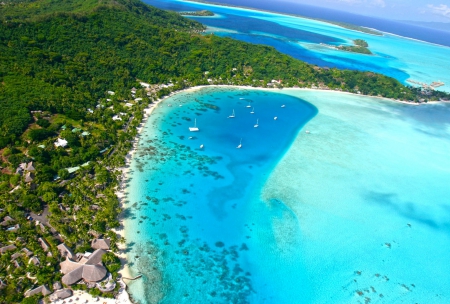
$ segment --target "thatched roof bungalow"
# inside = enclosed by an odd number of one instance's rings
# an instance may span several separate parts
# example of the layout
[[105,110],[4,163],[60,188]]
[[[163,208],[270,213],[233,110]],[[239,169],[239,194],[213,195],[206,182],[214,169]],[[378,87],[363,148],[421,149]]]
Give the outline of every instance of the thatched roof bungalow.
[[110,239],[99,239],[95,238],[97,239],[93,239],[91,243],[91,247],[95,249],[99,249],[108,250],[110,249]]
[[34,289],[30,290],[24,293],[25,297],[30,297],[38,294],[42,294],[44,296],[51,294],[51,292],[47,286],[46,285],[42,285]]
[[9,245],[7,246],[1,247],[0,249],[0,253],[3,254],[9,251],[15,250],[17,247],[14,245]]
[[71,259],[76,259],[76,257],[72,250],[64,243],[61,244],[57,246],[57,247],[63,257],[67,257]]
[[58,290],[51,295],[50,294],[50,299],[51,301],[55,301],[59,299],[64,299],[72,296],[73,295],[73,291],[70,289],[60,289],[62,290]]
[[101,249],[99,249],[92,253],[84,264],[75,262],[67,258],[61,265],[61,272],[65,274],[62,279],[62,282],[66,285],[71,285],[83,279],[84,281],[88,282],[97,282],[102,280],[106,275],[107,271],[102,262],[102,256],[107,252]]

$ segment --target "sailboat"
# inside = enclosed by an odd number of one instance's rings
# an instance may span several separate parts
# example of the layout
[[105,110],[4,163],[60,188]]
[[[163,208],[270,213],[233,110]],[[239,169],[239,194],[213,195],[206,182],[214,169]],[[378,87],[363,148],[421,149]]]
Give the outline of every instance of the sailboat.
[[199,131],[199,128],[196,127],[196,118],[195,120],[194,127],[189,127],[189,131],[191,132],[195,132]]
[[250,103],[245,107],[250,108],[251,107]]
[[240,149],[242,146],[242,137],[240,140],[240,144],[235,148]]
[[255,125],[254,126],[256,129],[259,125],[259,119],[257,119],[257,121]]
[[250,113],[250,114],[254,114],[254,106],[252,110]]
[[235,112],[233,108],[232,115],[228,116],[228,118],[235,118]]

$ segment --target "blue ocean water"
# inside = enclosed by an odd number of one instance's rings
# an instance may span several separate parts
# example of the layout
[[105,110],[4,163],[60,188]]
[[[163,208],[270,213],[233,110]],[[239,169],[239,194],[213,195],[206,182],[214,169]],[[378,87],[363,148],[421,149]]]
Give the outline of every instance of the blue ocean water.
[[[254,303],[279,301],[292,296],[307,294],[307,290],[286,290],[280,293],[272,273],[266,271],[272,267],[286,263],[283,258],[271,254],[271,249],[253,245],[254,239],[266,238],[264,228],[271,223],[271,216],[279,216],[286,210],[274,199],[272,210],[268,210],[260,198],[260,190],[277,162],[287,150],[302,126],[318,112],[315,107],[294,97],[263,91],[219,89],[205,89],[200,93],[181,93],[167,100],[152,116],[140,139],[139,149],[134,160],[128,211],[134,218],[127,222],[127,241],[156,249],[166,264],[157,266],[163,277],[163,286],[156,292],[147,289],[148,279],[131,286],[133,296],[144,302],[156,294],[165,294],[162,303],[204,303],[210,301],[217,303],[244,303],[252,299]],[[301,265],[293,263],[290,267],[298,269],[298,273],[289,273],[289,279],[307,284]],[[139,265],[134,268],[151,277],[147,269],[152,267]],[[251,221],[254,211],[263,216],[259,221]],[[188,128],[196,123],[200,132],[190,132]],[[260,268],[262,261],[268,263],[267,267]],[[227,118],[235,111],[235,118]],[[270,213],[266,221],[264,213]],[[132,253],[137,257],[143,253]],[[144,244],[151,240],[153,244]],[[130,232],[129,225],[134,227]]]
[[[177,11],[187,11],[207,9],[219,15],[213,18],[203,17],[191,17],[208,26],[207,32],[222,36],[230,37],[252,43],[269,45],[286,54],[315,65],[337,68],[377,72],[397,79],[402,83],[411,85],[406,79],[429,83],[440,80],[447,84],[439,90],[450,91],[450,77],[448,71],[450,67],[450,47],[430,44],[386,33],[382,36],[375,36],[342,28],[331,24],[308,19],[272,13],[184,1],[172,0],[145,0],[148,4],[165,9]],[[297,13],[308,16],[342,21],[370,26],[400,34],[448,45],[449,34],[444,32],[440,33],[432,30],[399,23],[373,19],[374,24],[361,24],[362,18],[368,22],[371,18],[352,15],[346,17],[345,13],[339,12],[335,14],[324,9],[317,10],[313,7],[291,4],[283,7],[291,13]],[[369,48],[375,54],[371,56],[335,50],[323,45],[352,45],[353,39],[365,39],[369,44]],[[262,2],[257,7],[282,11],[282,7]],[[423,32],[424,37],[416,35]]]
[[[273,92],[240,88],[211,88],[191,92],[184,92],[168,98],[151,116],[140,138],[138,150],[133,160],[126,213],[126,236],[130,252],[128,256],[132,273],[144,273],[144,279],[131,283],[130,292],[141,303],[363,303],[447,303],[450,299],[450,281],[446,280],[450,269],[448,261],[450,210],[450,161],[445,152],[450,150],[450,105],[428,105],[416,107],[368,97],[337,93],[286,89]],[[194,118],[200,131],[190,133],[188,128],[194,125]],[[226,118],[234,111],[236,118]],[[242,148],[236,148],[242,137]]]

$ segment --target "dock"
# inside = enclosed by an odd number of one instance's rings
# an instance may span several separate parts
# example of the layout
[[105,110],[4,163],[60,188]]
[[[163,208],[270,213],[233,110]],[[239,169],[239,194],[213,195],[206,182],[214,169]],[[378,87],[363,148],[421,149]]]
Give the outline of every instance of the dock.
[[131,280],[136,280],[142,277],[142,274],[139,274],[139,275],[133,278],[122,277],[122,279]]
[[423,82],[415,81],[417,80],[408,79],[407,82],[422,86],[422,88],[427,89],[431,89],[433,90],[438,87],[446,85],[445,84],[445,83],[439,80],[440,81],[434,81],[430,84],[428,84]]

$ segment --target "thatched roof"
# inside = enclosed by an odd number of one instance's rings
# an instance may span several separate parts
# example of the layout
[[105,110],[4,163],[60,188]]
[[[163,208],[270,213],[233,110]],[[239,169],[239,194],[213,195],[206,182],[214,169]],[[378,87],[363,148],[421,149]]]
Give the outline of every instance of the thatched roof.
[[25,252],[25,253],[28,257],[34,254],[33,253],[33,252],[26,248],[23,248],[22,251]]
[[54,290],[58,290],[62,288],[62,286],[60,282],[58,281],[53,284],[53,288]]
[[41,264],[40,263],[39,259],[35,256],[31,258],[28,263],[32,263],[37,266],[37,265]]
[[0,225],[3,226],[7,226],[9,223],[14,222],[14,219],[9,216],[5,216],[4,219],[5,220],[1,222]]
[[71,289],[63,289],[55,292],[51,295],[50,296],[50,300],[54,301],[60,299],[64,299],[69,297],[73,295],[73,293]]
[[97,249],[89,256],[88,261],[84,264],[89,265],[93,265],[98,264],[102,262],[102,258],[106,251],[102,249]]
[[82,279],[83,269],[84,266],[82,266],[78,265],[78,267],[70,272],[66,274],[62,277],[62,280],[63,284],[68,285],[68,286],[73,284],[81,280]]
[[46,240],[42,238],[39,238],[38,240],[41,244],[41,245],[44,250],[45,251],[47,252],[50,248],[50,247]]
[[49,295],[51,292],[47,286],[46,285],[42,285],[34,289],[30,290],[24,293],[25,297],[29,297],[34,295],[41,294],[44,296]]
[[35,176],[33,173],[29,172],[25,175],[25,182],[28,183],[32,182],[34,180]]
[[14,245],[7,245],[9,246],[5,246],[0,248],[0,252],[1,254],[5,253],[9,251],[15,250],[17,247]]
[[106,268],[102,265],[84,265],[83,268],[83,273],[82,275],[83,279],[89,282],[96,282],[101,280],[106,276],[107,272]]
[[67,258],[65,262],[61,263],[61,271],[65,274],[62,279],[62,282],[66,285],[71,285],[83,279],[88,282],[96,282],[102,280],[106,276],[107,272],[106,268],[102,265],[102,256],[107,252],[101,249],[99,249],[92,253],[89,257],[85,264],[77,263],[72,261]]
[[34,162],[29,162],[27,165],[26,170],[29,172],[33,172],[35,171]]
[[95,249],[99,249],[108,250],[110,249],[110,239],[93,239],[91,243],[91,247]]
[[57,247],[60,252],[62,256],[67,257],[71,259],[76,259],[76,257],[72,250],[64,243],[61,244],[57,246]]
[[11,256],[12,261],[13,260],[14,260],[21,256],[21,253],[19,252],[17,252],[15,253]]

